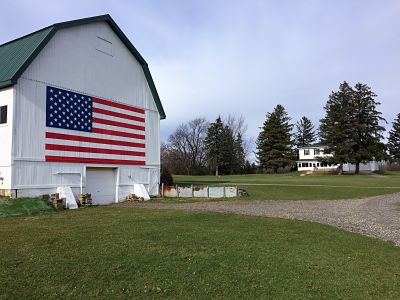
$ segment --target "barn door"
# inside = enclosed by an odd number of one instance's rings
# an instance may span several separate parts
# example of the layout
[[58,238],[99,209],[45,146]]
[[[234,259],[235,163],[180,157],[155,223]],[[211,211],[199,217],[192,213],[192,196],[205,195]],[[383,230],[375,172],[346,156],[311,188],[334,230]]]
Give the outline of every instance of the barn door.
[[111,204],[116,202],[116,174],[115,169],[111,168],[86,168],[86,192],[91,193],[92,197],[92,203],[95,205]]

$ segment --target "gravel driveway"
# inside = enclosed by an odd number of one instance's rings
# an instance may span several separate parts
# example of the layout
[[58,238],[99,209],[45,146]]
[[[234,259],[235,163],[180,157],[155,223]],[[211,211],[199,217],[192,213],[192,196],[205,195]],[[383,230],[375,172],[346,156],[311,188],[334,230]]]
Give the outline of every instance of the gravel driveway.
[[400,193],[395,194],[383,195],[361,199],[341,200],[318,200],[296,201],[281,200],[265,201],[227,201],[207,202],[185,203],[173,204],[151,203],[126,202],[116,205],[119,207],[130,207],[164,209],[174,209],[196,211],[209,211],[233,213],[239,214],[294,219],[316,222],[331,225],[342,229],[393,242],[400,247]]

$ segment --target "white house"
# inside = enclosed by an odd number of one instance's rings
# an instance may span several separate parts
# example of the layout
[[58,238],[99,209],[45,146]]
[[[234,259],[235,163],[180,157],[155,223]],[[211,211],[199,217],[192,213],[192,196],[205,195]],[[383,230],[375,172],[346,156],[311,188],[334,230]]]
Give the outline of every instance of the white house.
[[165,113],[146,62],[109,15],[93,17],[55,24],[9,42],[0,46],[0,142],[0,194],[19,197],[54,193],[58,187],[71,187],[75,196],[82,191],[91,192],[94,204],[103,204],[121,201],[138,185],[143,184],[150,195],[158,194],[160,162],[160,143],[159,138],[160,120],[165,118]]
[[309,145],[311,146],[302,147],[298,148],[299,154],[299,159],[297,162],[298,171],[315,171],[313,170],[328,171],[337,168],[337,165],[331,165],[322,163],[317,157],[329,156],[333,155],[329,153],[327,147],[322,145]]
[[[321,157],[327,157],[332,156],[327,147],[323,145],[315,144],[317,145],[312,145],[298,148],[299,154],[299,159],[297,162],[298,171],[328,171],[337,169],[339,165],[335,164],[328,164],[321,162]],[[379,170],[381,166],[386,164],[386,162],[370,161],[369,163],[360,163],[360,171],[365,171],[369,172]],[[353,164],[347,163],[343,165],[343,172],[355,172],[355,165]]]

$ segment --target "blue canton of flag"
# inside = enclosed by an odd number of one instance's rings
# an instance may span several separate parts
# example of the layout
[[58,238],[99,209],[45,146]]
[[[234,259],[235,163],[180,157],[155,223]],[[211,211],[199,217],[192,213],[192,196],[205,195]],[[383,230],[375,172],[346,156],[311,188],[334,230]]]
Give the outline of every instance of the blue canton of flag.
[[68,91],[61,89],[47,86],[46,97],[46,126],[51,127],[88,132],[92,132],[92,98],[88,96],[73,92]]

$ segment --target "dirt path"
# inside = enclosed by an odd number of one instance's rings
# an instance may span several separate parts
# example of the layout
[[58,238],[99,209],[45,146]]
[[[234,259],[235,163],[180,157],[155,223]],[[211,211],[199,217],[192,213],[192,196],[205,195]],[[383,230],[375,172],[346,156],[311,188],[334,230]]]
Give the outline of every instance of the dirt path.
[[400,247],[400,193],[384,195],[361,199],[347,200],[318,200],[296,201],[279,200],[267,201],[229,201],[207,202],[185,203],[174,204],[126,202],[115,205],[119,207],[165,209],[172,209],[198,211],[214,211],[259,216],[273,217],[302,220],[316,222],[331,225],[339,228],[392,242]]

